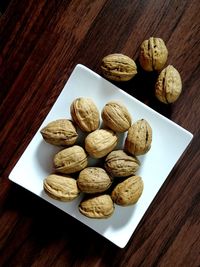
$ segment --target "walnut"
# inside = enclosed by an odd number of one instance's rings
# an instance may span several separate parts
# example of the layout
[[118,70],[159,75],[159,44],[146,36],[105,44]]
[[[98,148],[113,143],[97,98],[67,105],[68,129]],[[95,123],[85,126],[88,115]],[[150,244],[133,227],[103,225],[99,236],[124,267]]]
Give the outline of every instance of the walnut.
[[45,141],[53,145],[64,146],[68,146],[73,145],[76,141],[78,137],[78,134],[75,127],[71,121],[66,119],[59,119],[49,123],[40,131]]
[[157,98],[157,99],[166,104],[172,103],[176,101],[180,95],[182,90],[182,83],[181,78],[179,73],[172,65],[168,65],[165,69],[162,70],[157,80],[157,82],[155,88],[155,94]]
[[143,182],[140,176],[131,176],[122,182],[117,185],[113,190],[111,194],[112,199],[116,204],[124,206],[135,204],[138,200],[142,194],[143,190]]
[[45,192],[51,197],[58,200],[63,201],[70,201],[74,199],[79,196],[80,191],[78,188],[76,180],[70,176],[64,176],[53,174],[52,174],[47,177],[44,180],[43,184]]
[[84,215],[90,218],[94,218],[98,219],[110,217],[113,214],[114,210],[114,205],[110,195],[106,194],[102,194],[102,195],[95,196],[91,196],[87,198],[82,200],[79,206],[79,211]]
[[149,151],[150,147],[151,147],[152,137],[152,131],[151,127],[147,121],[143,119],[136,121],[129,129],[125,141],[125,143],[124,150],[133,155],[142,155]]
[[70,107],[71,115],[73,120],[79,127],[82,131],[87,132],[91,132],[95,130],[99,127],[100,119],[99,112],[95,104],[92,99],[88,98],[81,97],[76,99],[72,102],[72,103]]
[[129,57],[125,55],[116,53],[115,54],[111,54],[104,57],[102,60],[101,68],[104,76],[109,79],[115,81],[127,81],[133,78],[137,73],[137,67],[134,61]]
[[112,184],[112,180],[111,178],[106,172],[103,168],[97,167],[87,167],[80,172],[77,180],[78,186],[81,191],[85,193],[96,193],[103,192],[108,189],[111,185]]
[[131,116],[128,110],[125,106],[125,105],[118,101],[111,101],[107,103],[106,104],[102,111],[102,118],[105,125],[114,131],[119,132],[124,132],[128,130],[131,125]]
[[55,155],[54,160],[54,164],[56,172],[58,172],[68,174],[77,172],[87,167],[88,162],[87,158],[87,154],[85,152],[83,148],[77,145],[72,146],[63,150],[62,150]]
[[164,42],[161,38],[150,37],[149,39],[144,41],[141,45],[140,49],[139,60],[140,64],[145,71],[152,71],[157,70],[157,71],[161,70],[164,66],[167,60],[168,56],[168,51],[166,46]]
[[111,130],[105,129],[97,129],[97,130],[89,134],[88,135],[85,140],[85,149],[89,154],[91,157],[96,158],[101,158],[105,156],[110,152],[116,147],[118,138],[117,137],[115,133]]
[[105,164],[104,165],[106,170],[114,177],[126,177],[135,174],[135,173],[138,169],[140,165],[140,163],[138,159],[134,156],[131,156],[126,153],[122,150],[115,150],[117,151],[113,151],[108,154],[105,160]]

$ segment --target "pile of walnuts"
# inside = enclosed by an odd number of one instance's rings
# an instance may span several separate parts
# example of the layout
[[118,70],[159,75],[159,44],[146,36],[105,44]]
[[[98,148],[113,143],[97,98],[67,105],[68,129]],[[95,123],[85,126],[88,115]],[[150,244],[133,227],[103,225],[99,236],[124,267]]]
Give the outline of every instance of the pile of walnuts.
[[[181,93],[182,89],[182,83],[180,75],[176,68],[174,68],[171,64],[164,68],[168,58],[168,50],[163,40],[160,38],[151,37],[143,42],[140,47],[139,62],[142,68],[147,72],[156,71],[159,73],[155,87],[155,95],[159,101],[168,104],[175,102],[179,97]],[[128,81],[132,79],[137,73],[137,66],[134,60],[125,55],[114,53],[116,54],[111,54],[103,58],[102,62],[101,67],[104,77],[110,80],[115,81]]]
[[[62,201],[71,201],[79,196],[81,192],[85,194],[79,205],[79,211],[84,215],[91,218],[106,218],[112,215],[114,211],[115,204],[123,206],[131,205],[136,203],[140,197],[143,191],[143,182],[141,177],[135,174],[141,165],[137,156],[142,155],[150,150],[152,139],[152,128],[144,118],[133,123],[130,113],[123,103],[116,101],[111,101],[105,104],[100,113],[92,98],[81,97],[74,100],[70,105],[71,120],[67,119],[59,119],[51,122],[44,127],[41,131],[42,136],[45,141],[52,145],[61,146],[63,149],[55,155],[53,160],[54,172],[44,179],[44,190],[52,198]],[[126,133],[125,141],[122,149],[115,150],[119,140],[119,133]],[[78,145],[78,135],[77,127],[86,134],[85,141]],[[89,158],[95,158],[101,160],[101,166],[89,166]],[[103,127],[100,129],[100,116],[103,122]]]

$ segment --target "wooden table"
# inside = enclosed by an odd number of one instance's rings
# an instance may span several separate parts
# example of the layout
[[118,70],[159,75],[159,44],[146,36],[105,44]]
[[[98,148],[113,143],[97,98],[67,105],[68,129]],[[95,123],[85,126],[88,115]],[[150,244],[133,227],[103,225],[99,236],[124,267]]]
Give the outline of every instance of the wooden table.
[[[200,2],[196,0],[143,0],[139,1],[99,0],[76,0],[72,1],[62,0],[13,0],[0,20],[0,175],[0,266],[100,266],[135,266],[194,267],[200,265],[200,183],[199,158],[200,139],[199,133],[200,95],[199,91],[200,79]],[[158,103],[152,95],[153,78],[137,79],[133,86],[117,84],[123,89],[173,121],[195,134],[192,143],[173,169],[125,248],[121,249],[72,218],[26,190],[8,180],[8,175],[33,137],[45,117],[58,96],[76,64],[81,63],[100,74],[100,63],[103,56],[115,52],[123,53],[137,60],[141,42],[151,36],[164,38],[169,51],[168,64],[173,64],[180,72],[183,83],[183,92],[177,102],[169,106]]]

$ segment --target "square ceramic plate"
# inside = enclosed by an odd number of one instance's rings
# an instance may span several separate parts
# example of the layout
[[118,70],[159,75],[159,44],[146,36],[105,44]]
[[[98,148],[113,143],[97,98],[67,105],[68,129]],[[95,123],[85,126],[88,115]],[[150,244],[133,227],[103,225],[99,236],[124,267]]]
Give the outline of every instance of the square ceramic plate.
[[[161,115],[115,86],[94,72],[82,65],[77,65],[52,108],[28,146],[10,174],[9,179],[37,195],[72,216],[97,232],[118,246],[122,248],[126,245],[138,224],[173,167],[184,151],[190,142],[193,136],[191,133]],[[126,105],[133,117],[134,121],[143,118],[149,122],[152,128],[153,134],[152,146],[149,152],[144,156],[140,156],[141,166],[138,174],[143,178],[144,184],[144,192],[136,205],[128,207],[122,207],[115,205],[115,212],[109,219],[89,219],[78,212],[78,205],[81,199],[81,196],[75,200],[68,203],[55,200],[47,196],[43,190],[43,179],[53,172],[52,165],[52,160],[55,153],[61,149],[44,142],[40,133],[41,128],[47,125],[50,121],[61,118],[70,118],[70,105],[76,97],[91,97],[95,102],[100,111],[109,100],[120,100]]]

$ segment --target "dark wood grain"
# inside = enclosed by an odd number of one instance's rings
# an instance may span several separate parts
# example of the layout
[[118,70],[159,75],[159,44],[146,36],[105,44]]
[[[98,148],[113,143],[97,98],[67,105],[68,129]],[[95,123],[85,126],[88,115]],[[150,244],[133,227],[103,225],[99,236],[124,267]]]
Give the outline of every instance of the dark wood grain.
[[[139,1],[133,0],[82,0],[50,0],[12,0],[6,11],[0,18],[0,185],[0,266],[81,266],[94,266],[98,267],[111,266],[134,266],[195,267],[200,265],[200,162],[200,95],[199,91],[200,77],[200,2],[196,0],[143,0]],[[137,77],[130,82],[116,85],[193,133],[194,137],[190,146],[173,169],[125,248],[120,249],[93,231],[34,195],[8,180],[8,175],[32,138],[58,96],[76,64],[81,63],[100,74],[100,63],[103,56],[115,52],[124,53],[138,60],[139,47],[142,41],[151,36],[157,36],[164,39],[169,50],[168,64],[172,64],[180,71],[183,82],[183,93],[177,102],[168,106],[158,103],[153,95],[153,88],[156,75],[144,73],[140,68]]]

